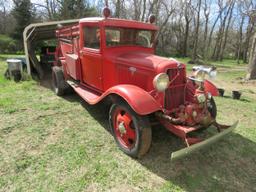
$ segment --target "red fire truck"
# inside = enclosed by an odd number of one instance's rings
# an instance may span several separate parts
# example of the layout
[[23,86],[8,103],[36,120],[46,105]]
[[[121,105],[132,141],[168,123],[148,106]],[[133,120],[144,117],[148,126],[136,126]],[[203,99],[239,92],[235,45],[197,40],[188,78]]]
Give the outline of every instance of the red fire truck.
[[[109,18],[108,10],[104,10],[104,18],[82,18],[77,25],[62,27],[56,31],[59,44],[57,48],[55,65],[52,69],[53,84],[56,95],[63,95],[71,88],[87,102],[92,105],[106,99],[110,100],[112,104],[109,113],[109,122],[115,141],[122,151],[133,157],[141,157],[150,149],[152,135],[151,128],[152,122],[161,124],[184,141],[186,147],[172,154],[173,159],[186,155],[223,137],[234,129],[237,123],[232,126],[219,125],[216,121],[217,111],[213,96],[218,96],[218,90],[210,81],[205,79],[206,75],[213,76],[217,73],[214,68],[194,67],[194,75],[186,77],[186,65],[174,59],[170,59],[154,55],[155,50],[158,28],[154,23],[154,16],[150,16],[148,23],[129,20]],[[211,128],[216,129],[216,134],[207,139],[195,135],[200,130]]]

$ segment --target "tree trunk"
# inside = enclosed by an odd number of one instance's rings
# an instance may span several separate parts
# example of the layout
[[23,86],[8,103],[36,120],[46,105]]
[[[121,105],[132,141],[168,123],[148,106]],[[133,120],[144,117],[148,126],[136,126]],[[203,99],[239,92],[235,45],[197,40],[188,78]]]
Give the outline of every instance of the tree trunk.
[[248,69],[247,79],[249,80],[256,79],[256,34],[255,32],[253,39],[253,41],[250,52],[249,64]]
[[196,29],[195,36],[194,46],[193,50],[192,59],[194,62],[197,58],[197,56],[198,42],[199,28],[200,26],[200,16],[201,4],[201,0],[199,0],[198,4],[197,19]]
[[237,63],[239,64],[240,63],[241,53],[242,47],[243,33],[244,18],[245,18],[243,15],[242,20],[240,25],[239,34],[238,46],[237,57]]
[[145,21],[146,5],[146,0],[143,0],[143,9],[142,14],[141,21]]
[[205,25],[204,35],[203,48],[203,59],[206,59],[205,55],[206,57],[206,51],[207,51],[206,47],[206,43],[208,34],[208,29],[209,15],[206,15],[205,18],[206,18]]
[[226,46],[228,34],[231,21],[233,14],[233,10],[235,3],[235,1],[233,1],[231,7],[230,14],[229,16],[227,25],[225,30],[224,39],[223,45],[221,46],[219,58],[218,58],[221,62],[223,59],[224,53]]
[[184,41],[183,39],[182,55],[183,57],[187,57],[188,42],[189,36],[190,23],[192,19],[191,14],[191,0],[184,2],[185,9],[184,7],[184,12],[185,26]]
[[185,34],[184,38],[183,51],[183,57],[187,57],[187,50],[188,44],[189,30],[190,21],[186,16],[185,19],[186,23],[185,26]]
[[215,27],[220,17],[220,12],[215,20],[210,32],[209,38],[207,46],[207,52],[206,50],[207,54],[207,59],[209,56],[209,50],[212,42],[212,38]]
[[115,11],[115,16],[116,18],[120,18],[120,16],[121,4],[120,0],[117,0],[115,6],[116,10]]

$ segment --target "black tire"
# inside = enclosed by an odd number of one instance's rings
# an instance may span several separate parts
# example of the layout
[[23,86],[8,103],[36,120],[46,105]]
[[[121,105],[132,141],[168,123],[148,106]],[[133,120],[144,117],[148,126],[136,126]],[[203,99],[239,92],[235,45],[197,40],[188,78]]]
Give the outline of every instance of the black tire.
[[213,119],[214,117],[214,120],[217,116],[217,109],[216,104],[213,98],[211,98],[208,103],[208,110],[210,113]]
[[65,81],[63,71],[61,68],[62,67],[55,66],[53,67],[52,68],[52,83],[53,89],[56,94],[56,95],[61,96],[69,92],[70,88],[70,85]]
[[[121,102],[117,104],[113,104],[110,109],[109,116],[109,124],[115,140],[119,148],[125,153],[130,156],[134,158],[139,158],[146,154],[148,151],[150,147],[152,139],[152,134],[151,127],[149,122],[148,117],[139,115],[134,112],[128,104],[124,102]],[[127,113],[131,116],[132,120],[133,127],[135,131],[136,135],[136,140],[132,148],[127,148],[120,142],[116,133],[115,128],[114,122],[116,122],[116,118],[115,116],[116,110],[120,110],[120,109]]]

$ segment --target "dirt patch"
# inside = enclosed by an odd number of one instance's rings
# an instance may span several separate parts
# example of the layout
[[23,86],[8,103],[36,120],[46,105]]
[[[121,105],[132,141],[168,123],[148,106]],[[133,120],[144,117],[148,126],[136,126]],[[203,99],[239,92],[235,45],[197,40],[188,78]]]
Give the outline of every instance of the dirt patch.
[[132,187],[126,184],[121,184],[117,186],[113,188],[112,187],[109,191],[108,189],[108,192],[137,192],[141,190],[138,188]]

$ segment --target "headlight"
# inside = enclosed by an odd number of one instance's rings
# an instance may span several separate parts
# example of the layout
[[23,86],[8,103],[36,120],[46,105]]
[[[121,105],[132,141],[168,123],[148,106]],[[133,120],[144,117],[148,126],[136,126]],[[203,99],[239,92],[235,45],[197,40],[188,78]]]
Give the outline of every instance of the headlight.
[[159,73],[161,74],[156,75],[153,81],[153,85],[156,90],[160,92],[163,92],[164,91],[168,88],[169,84],[169,79],[168,75],[164,73]]

